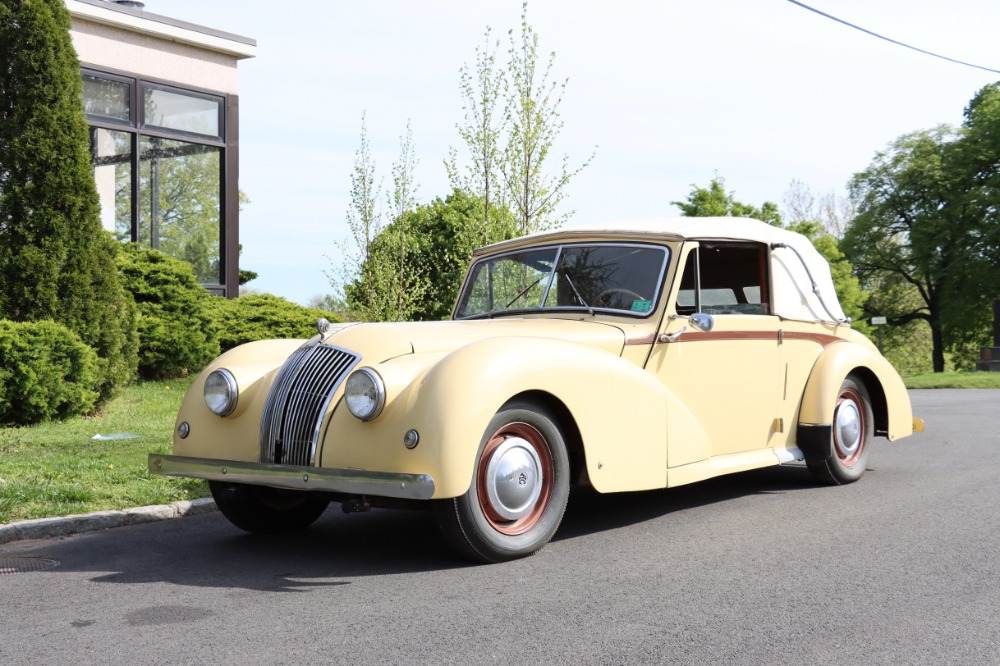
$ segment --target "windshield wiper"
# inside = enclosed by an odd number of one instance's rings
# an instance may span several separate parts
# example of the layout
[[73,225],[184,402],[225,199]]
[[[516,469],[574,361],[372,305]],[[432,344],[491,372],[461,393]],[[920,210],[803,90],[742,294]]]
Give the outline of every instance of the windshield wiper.
[[594,316],[594,310],[586,302],[582,297],[573,282],[570,278],[568,273],[564,273],[564,276],[567,282],[571,287],[579,303],[585,307],[590,315]]
[[512,304],[518,300],[523,296],[531,289],[539,283],[545,276],[545,274],[542,274],[535,280],[523,289],[510,300],[504,307],[504,309],[509,308]]

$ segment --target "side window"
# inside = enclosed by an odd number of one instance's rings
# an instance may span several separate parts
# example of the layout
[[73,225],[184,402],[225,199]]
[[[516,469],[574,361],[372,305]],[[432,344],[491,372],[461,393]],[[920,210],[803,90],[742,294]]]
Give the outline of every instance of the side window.
[[702,242],[699,248],[690,253],[682,275],[676,307],[677,314],[689,315],[699,311],[709,314],[741,314],[764,315],[770,314],[767,266],[767,250],[765,245],[746,243]]

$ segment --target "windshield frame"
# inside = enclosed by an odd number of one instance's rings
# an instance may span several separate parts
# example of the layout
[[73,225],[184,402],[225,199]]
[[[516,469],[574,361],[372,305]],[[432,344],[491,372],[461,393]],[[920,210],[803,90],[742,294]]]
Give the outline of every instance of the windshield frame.
[[[471,320],[511,315],[580,312],[585,312],[594,315],[598,313],[640,319],[649,318],[657,311],[664,293],[664,282],[672,255],[671,247],[665,244],[628,241],[597,240],[557,243],[519,248],[481,257],[471,264],[453,309],[452,316],[453,320]],[[590,303],[571,305],[545,305],[548,301],[565,250],[576,248],[635,248],[662,252],[662,259],[654,287],[655,291],[650,298],[651,306],[645,311],[616,308]],[[514,255],[555,250],[552,267],[549,272],[540,306],[495,308],[489,311],[463,315],[459,315],[464,303],[468,303],[477,273],[484,265]]]

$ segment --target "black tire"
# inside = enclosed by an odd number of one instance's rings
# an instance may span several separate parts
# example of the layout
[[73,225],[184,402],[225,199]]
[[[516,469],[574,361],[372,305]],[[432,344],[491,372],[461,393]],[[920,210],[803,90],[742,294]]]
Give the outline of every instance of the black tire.
[[517,401],[506,404],[490,422],[479,445],[474,475],[468,491],[460,497],[437,501],[434,506],[438,522],[447,540],[459,554],[475,561],[486,563],[506,561],[532,555],[548,543],[558,528],[567,504],[569,492],[569,461],[563,437],[553,416],[545,409],[535,404]]
[[305,492],[215,481],[208,481],[214,499],[222,514],[235,526],[248,532],[262,534],[270,534],[302,530],[315,522],[328,506],[330,500]]
[[821,483],[836,485],[851,483],[858,480],[865,472],[869,456],[871,442],[874,436],[874,419],[868,392],[862,383],[849,376],[843,383],[838,393],[829,440],[816,455],[806,456],[807,465],[814,478]]

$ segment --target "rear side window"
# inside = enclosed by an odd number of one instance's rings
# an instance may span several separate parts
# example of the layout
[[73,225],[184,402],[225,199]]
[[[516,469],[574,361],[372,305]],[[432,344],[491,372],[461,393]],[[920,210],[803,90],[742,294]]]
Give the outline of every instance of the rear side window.
[[767,248],[763,244],[704,242],[689,255],[682,276],[676,307],[677,314],[688,315],[698,311],[708,314],[740,314],[767,315],[771,313],[767,268]]

